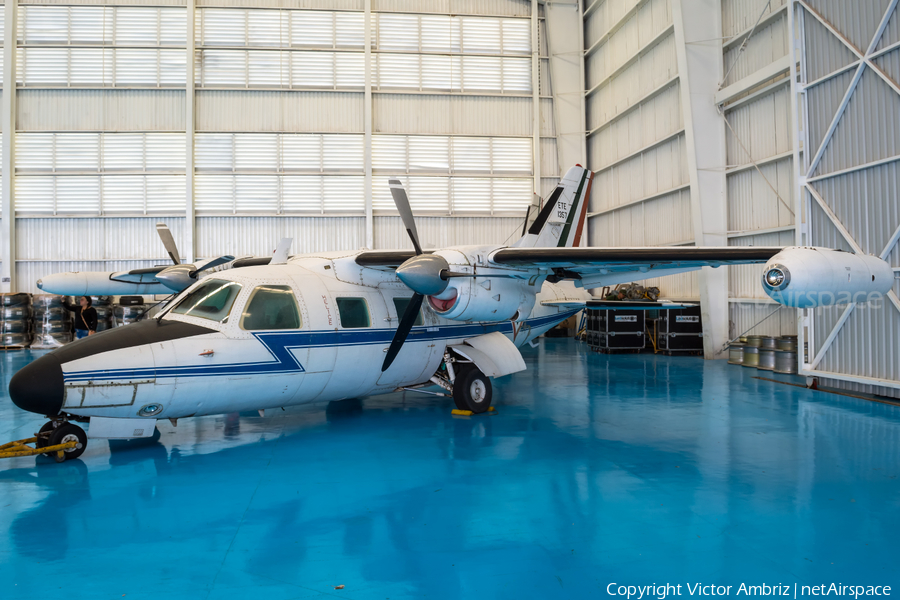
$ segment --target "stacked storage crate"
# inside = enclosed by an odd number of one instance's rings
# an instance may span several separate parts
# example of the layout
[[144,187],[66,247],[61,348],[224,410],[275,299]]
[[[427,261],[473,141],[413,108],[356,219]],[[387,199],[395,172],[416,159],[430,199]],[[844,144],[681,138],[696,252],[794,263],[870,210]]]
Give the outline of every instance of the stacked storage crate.
[[141,320],[152,307],[152,305],[144,304],[144,299],[140,296],[121,296],[118,304],[113,307],[114,325],[116,327],[126,325]]
[[619,351],[641,351],[645,345],[645,311],[639,310],[617,309],[614,302],[588,301],[586,305],[587,312],[585,337],[588,344],[593,350],[605,353]]
[[703,351],[703,335],[700,306],[678,309],[660,309],[657,324],[657,351],[668,353],[681,352],[689,352],[698,353]]
[[71,313],[63,305],[64,297],[50,294],[40,294],[34,296],[34,314],[33,319],[34,338],[31,348],[55,348],[71,342],[73,337]]
[[30,294],[24,293],[0,294],[0,345],[4,348],[23,348],[31,345],[32,333],[32,299]]

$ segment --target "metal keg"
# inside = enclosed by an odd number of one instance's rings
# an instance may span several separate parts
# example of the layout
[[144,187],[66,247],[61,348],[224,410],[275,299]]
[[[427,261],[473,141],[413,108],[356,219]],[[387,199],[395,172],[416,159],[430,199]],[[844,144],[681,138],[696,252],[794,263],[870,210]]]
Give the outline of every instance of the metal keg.
[[761,347],[763,338],[765,336],[747,336],[746,341],[746,345],[758,348]]
[[776,341],[776,349],[786,351],[792,351],[796,353],[798,346],[798,340],[797,336],[783,336]]
[[744,350],[745,344],[738,343],[734,343],[729,346],[729,354],[728,363],[730,364],[741,365],[743,362]]
[[774,372],[782,374],[794,374],[798,373],[798,358],[796,350],[776,350],[775,353]]
[[742,366],[756,368],[759,363],[759,347],[748,345],[743,348]]
[[770,336],[762,336],[761,341],[760,348],[768,350],[775,350],[777,347],[777,338]]
[[775,367],[775,357],[776,349],[760,348],[758,356],[758,363],[757,368],[758,370],[773,371]]

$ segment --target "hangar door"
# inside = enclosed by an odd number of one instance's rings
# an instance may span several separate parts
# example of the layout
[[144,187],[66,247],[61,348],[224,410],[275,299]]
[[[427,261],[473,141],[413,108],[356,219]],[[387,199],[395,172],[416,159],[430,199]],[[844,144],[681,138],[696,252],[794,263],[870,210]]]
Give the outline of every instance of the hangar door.
[[[793,51],[800,70],[795,84],[795,120],[802,128],[797,133],[803,146],[798,179],[803,224],[798,233],[798,243],[830,247],[879,256],[889,261],[897,274],[900,269],[900,28],[899,0],[792,0],[795,41]],[[808,343],[808,352],[801,373],[819,378],[825,385],[900,398],[900,281],[895,280],[893,291],[874,305],[852,305],[805,311],[800,323],[801,340]]]

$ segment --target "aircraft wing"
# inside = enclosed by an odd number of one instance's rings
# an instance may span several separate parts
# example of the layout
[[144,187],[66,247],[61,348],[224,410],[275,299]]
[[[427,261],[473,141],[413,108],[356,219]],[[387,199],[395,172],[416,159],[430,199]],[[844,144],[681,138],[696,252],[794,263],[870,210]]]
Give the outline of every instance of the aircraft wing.
[[649,278],[683,273],[710,266],[764,263],[783,249],[779,247],[699,247],[680,246],[676,247],[584,247],[562,248],[503,248],[489,256],[492,264],[514,268],[551,270],[558,277],[564,279],[580,279],[580,285],[587,288],[618,284]]
[[692,266],[693,267],[764,263],[784,248],[777,247],[700,247],[678,246],[674,247],[595,247],[573,248],[504,248],[497,251],[490,257],[491,263],[522,268],[560,268],[579,273],[589,273],[610,268],[621,268],[638,270],[644,267]]
[[[706,266],[712,266],[765,263],[784,248],[778,247],[754,247],[750,246],[708,247],[677,246],[673,247],[645,247],[501,248],[489,256],[491,265],[526,271],[551,271],[557,279],[576,279],[584,287],[598,287],[693,271]],[[386,270],[395,269],[416,254],[410,250],[363,251],[355,260],[361,266]]]

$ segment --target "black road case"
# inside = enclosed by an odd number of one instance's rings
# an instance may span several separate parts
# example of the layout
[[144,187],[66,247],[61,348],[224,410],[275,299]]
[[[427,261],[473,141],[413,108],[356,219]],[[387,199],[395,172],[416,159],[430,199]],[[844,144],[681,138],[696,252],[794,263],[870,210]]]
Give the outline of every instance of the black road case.
[[659,314],[657,334],[657,347],[659,351],[674,352],[697,352],[703,350],[702,324],[700,306],[688,308],[659,310]]
[[642,350],[645,345],[645,319],[646,311],[640,310],[613,309],[605,307],[601,308],[594,306],[589,302],[587,306],[586,341],[592,349],[600,351],[623,350]]

